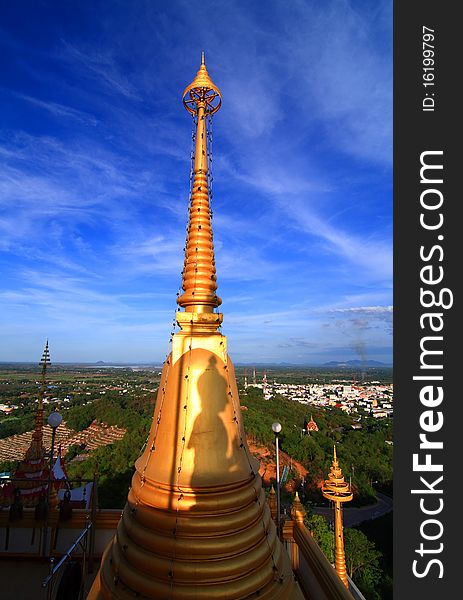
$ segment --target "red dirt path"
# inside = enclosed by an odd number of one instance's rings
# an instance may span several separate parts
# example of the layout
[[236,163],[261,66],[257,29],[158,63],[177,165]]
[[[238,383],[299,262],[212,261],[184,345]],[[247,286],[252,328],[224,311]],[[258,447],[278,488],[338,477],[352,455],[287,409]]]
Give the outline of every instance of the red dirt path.
[[[269,486],[276,481],[276,474],[275,453],[266,447],[254,443],[248,438],[247,440],[248,446],[252,454],[260,463],[259,472],[263,480],[265,486]],[[296,471],[298,479],[306,477],[308,472],[301,463],[297,462],[288,455],[280,450],[280,473],[284,466],[288,466],[292,470]],[[294,492],[294,487],[295,483],[293,479],[285,485],[285,489]]]

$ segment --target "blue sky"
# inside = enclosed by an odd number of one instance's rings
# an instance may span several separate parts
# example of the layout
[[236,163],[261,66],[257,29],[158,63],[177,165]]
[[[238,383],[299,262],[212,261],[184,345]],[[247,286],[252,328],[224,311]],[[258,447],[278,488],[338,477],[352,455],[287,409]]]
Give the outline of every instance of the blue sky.
[[236,362],[283,362],[310,364],[357,358],[392,361],[392,14],[390,1],[305,0],[230,1],[69,1],[3,2],[0,29],[0,298],[1,360],[39,360],[45,339],[49,337],[52,361],[160,361],[167,355],[181,277],[189,185],[191,118],[181,104],[182,89],[194,78],[204,49],[209,74],[222,91],[223,103],[214,120],[214,174],[213,222],[219,290],[231,357]]

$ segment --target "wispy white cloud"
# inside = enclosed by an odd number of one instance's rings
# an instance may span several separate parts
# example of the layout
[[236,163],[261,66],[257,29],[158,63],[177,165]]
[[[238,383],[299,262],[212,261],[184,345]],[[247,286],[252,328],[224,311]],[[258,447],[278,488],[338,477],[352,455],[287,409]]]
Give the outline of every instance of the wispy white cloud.
[[368,306],[366,307],[358,307],[338,308],[334,308],[329,310],[328,312],[335,313],[360,314],[379,315],[388,315],[392,314],[393,310],[393,306]]
[[[346,230],[345,226],[333,224],[318,215],[309,195],[305,199],[297,198],[288,203],[282,198],[277,199],[282,209],[291,220],[293,227],[300,229],[311,235],[319,238],[325,243],[328,250],[335,253],[341,258],[366,270],[369,277],[378,280],[390,280],[392,275],[392,238],[386,237],[385,232],[381,231],[380,235],[375,235],[374,230],[354,232]],[[357,276],[361,276],[360,272]]]
[[[390,25],[391,4],[383,3],[360,12],[348,0],[333,0],[321,6],[298,1],[284,26],[292,33],[282,38],[282,46],[293,58],[293,64],[297,66],[294,81],[307,105],[311,106],[312,117],[324,119],[326,130],[332,143],[344,152],[364,159],[390,164],[392,160],[392,133],[391,126],[392,104],[392,72],[390,56],[392,41]],[[382,45],[378,45],[378,30],[383,36]],[[379,23],[389,24],[381,30]]]
[[23,94],[17,92],[13,92],[14,96],[26,101],[33,105],[43,109],[61,120],[66,119],[72,119],[82,123],[95,126],[99,123],[95,116],[80,110],[54,102],[48,100],[46,101]]
[[392,239],[389,231],[385,232],[379,229],[377,236],[370,231],[354,232],[346,231],[345,226],[340,225],[330,222],[330,218],[323,218],[317,211],[317,207],[322,208],[325,201],[320,201],[321,196],[328,195],[330,191],[326,185],[324,190],[322,183],[306,180],[282,173],[282,169],[269,167],[264,174],[259,169],[257,173],[236,174],[237,178],[242,180],[259,190],[261,194],[266,195],[279,210],[280,218],[280,223],[287,224],[294,228],[321,239],[326,245],[327,250],[335,253],[343,259],[368,271],[368,275],[380,280],[392,279]]
[[76,66],[80,67],[80,72],[83,77],[94,78],[106,85],[109,91],[116,92],[130,99],[139,100],[140,97],[134,85],[127,76],[122,73],[108,48],[103,51],[98,51],[93,46],[91,52],[86,52],[82,49],[75,46],[62,38],[62,43],[63,51],[61,55],[63,58],[73,62]]

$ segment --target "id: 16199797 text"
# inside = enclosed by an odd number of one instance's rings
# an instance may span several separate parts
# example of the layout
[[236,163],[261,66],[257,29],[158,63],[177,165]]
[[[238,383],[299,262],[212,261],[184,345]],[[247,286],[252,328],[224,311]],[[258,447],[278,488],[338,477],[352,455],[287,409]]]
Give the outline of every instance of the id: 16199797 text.
[[434,72],[435,68],[435,49],[434,42],[435,38],[433,29],[423,26],[422,31],[422,57],[423,55],[422,64],[423,73],[422,77],[425,90],[425,96],[422,103],[422,110],[424,111],[431,112],[435,110],[435,105],[434,82],[435,76]]

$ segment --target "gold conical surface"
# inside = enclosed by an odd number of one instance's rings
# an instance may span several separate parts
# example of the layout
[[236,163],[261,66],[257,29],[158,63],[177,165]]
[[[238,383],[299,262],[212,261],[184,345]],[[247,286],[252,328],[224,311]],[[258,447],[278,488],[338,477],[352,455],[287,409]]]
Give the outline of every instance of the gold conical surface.
[[183,93],[183,100],[185,108],[193,115],[197,115],[197,100],[202,97],[206,103],[205,112],[208,114],[214,114],[221,106],[221,93],[217,86],[212,81],[208,73],[205,63],[203,51],[202,56],[201,64],[196,76],[192,83],[186,87]]
[[[143,453],[136,462],[132,485],[115,537],[103,555],[101,567],[88,598],[109,600],[141,598],[161,600],[302,600],[303,596],[294,579],[288,556],[277,536],[258,472],[258,462],[250,455],[244,432],[233,366],[227,354],[227,340],[218,330],[223,316],[212,311],[221,301],[215,294],[216,285],[207,186],[207,155],[203,154],[205,139],[204,123],[205,111],[204,98],[199,96],[195,107],[198,126],[193,197],[190,212],[183,282],[184,293],[177,302],[186,310],[177,312],[177,321],[182,330],[173,336],[171,353],[164,363],[150,434]],[[195,82],[205,70],[203,62]]]
[[322,492],[324,497],[333,502],[334,506],[335,520],[335,568],[340,578],[346,587],[348,587],[348,582],[345,558],[343,531],[342,511],[341,507],[343,503],[353,500],[353,495],[349,484],[344,479],[337,457],[336,446],[334,445],[332,465],[327,480],[323,483]]

